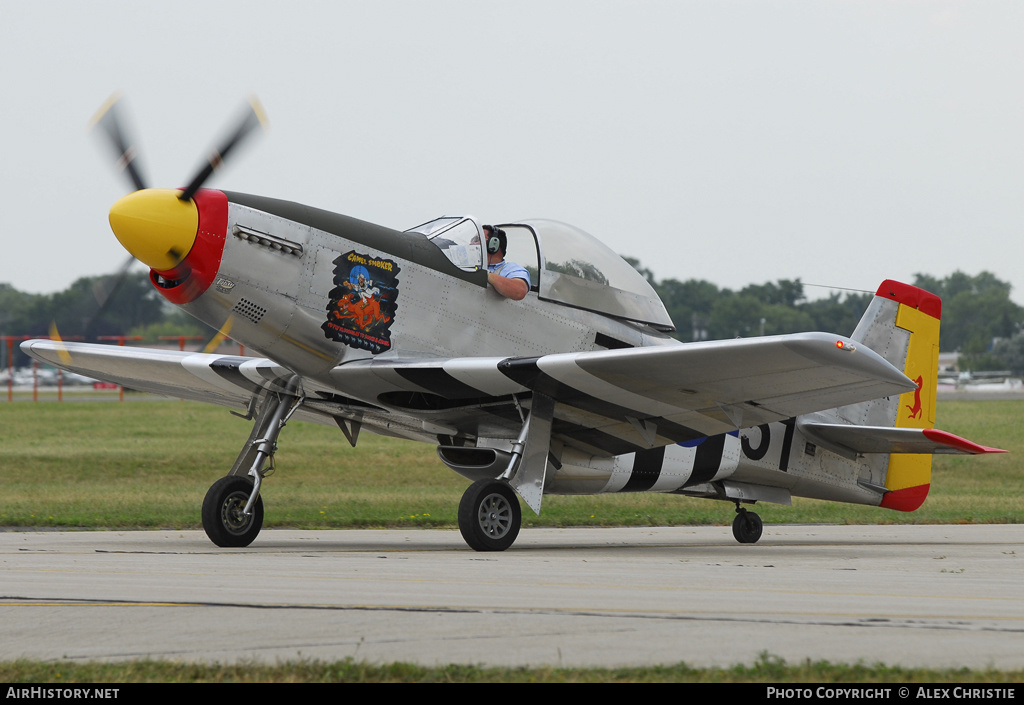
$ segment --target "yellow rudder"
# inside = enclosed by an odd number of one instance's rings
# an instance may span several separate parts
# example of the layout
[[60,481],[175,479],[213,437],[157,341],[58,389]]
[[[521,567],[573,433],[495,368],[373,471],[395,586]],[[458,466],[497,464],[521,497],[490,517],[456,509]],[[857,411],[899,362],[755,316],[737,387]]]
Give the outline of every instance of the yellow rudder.
[[[916,287],[886,280],[875,294],[897,301],[899,305],[896,321],[897,327],[909,331],[910,335],[904,373],[919,386],[916,390],[901,395],[894,425],[899,428],[934,428],[937,385],[941,300],[937,296]],[[898,511],[914,511],[922,505],[929,491],[932,456],[920,454],[911,455],[895,454],[890,457],[885,484],[888,491],[880,505]]]

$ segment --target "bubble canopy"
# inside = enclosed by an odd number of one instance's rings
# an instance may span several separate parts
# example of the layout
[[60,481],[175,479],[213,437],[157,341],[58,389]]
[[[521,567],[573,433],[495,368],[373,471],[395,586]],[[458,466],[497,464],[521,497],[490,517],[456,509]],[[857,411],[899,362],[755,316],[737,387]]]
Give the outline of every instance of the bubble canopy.
[[[531,219],[510,223],[496,223],[508,236],[508,260],[521,264],[530,272],[533,289],[541,299],[633,321],[649,324],[661,330],[674,330],[674,325],[663,304],[647,280],[620,256],[594,237],[577,227],[553,220]],[[409,230],[427,235],[455,264],[467,270],[484,266],[484,251],[478,246],[482,239],[482,228],[473,217],[466,216],[446,216]]]

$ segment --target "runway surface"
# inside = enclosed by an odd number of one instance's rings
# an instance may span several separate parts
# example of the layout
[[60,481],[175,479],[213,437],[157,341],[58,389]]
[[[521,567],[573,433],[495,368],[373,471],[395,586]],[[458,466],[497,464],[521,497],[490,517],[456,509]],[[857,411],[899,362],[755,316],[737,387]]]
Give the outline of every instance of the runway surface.
[[218,549],[200,532],[0,532],[0,660],[125,660],[147,658],[205,662],[324,660],[406,661],[427,665],[635,666],[684,662],[692,666],[751,664],[764,653],[794,663],[805,659],[912,666],[1024,669],[1024,525],[934,526],[774,526],[753,546],[736,544],[728,527],[597,529],[524,529],[513,549],[495,555],[467,549],[457,531],[264,531],[248,549]]

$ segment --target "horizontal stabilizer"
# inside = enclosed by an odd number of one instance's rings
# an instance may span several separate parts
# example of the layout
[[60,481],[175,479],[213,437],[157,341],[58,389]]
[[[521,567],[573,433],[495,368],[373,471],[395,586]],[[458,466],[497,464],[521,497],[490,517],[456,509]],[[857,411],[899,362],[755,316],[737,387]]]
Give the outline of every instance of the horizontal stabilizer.
[[1005,450],[983,446],[945,431],[934,429],[901,428],[820,423],[811,421],[798,421],[798,428],[809,440],[845,456],[874,453],[893,454],[979,454],[1007,452]]

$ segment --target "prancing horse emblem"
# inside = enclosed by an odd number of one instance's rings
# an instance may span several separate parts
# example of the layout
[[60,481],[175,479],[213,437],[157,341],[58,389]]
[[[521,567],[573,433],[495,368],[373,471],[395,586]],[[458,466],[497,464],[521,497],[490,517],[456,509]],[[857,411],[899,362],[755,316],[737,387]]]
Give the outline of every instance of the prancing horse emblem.
[[915,381],[918,388],[914,392],[914,405],[905,405],[910,412],[909,418],[915,419],[919,418],[922,410],[921,393],[923,382],[923,376],[919,376]]

